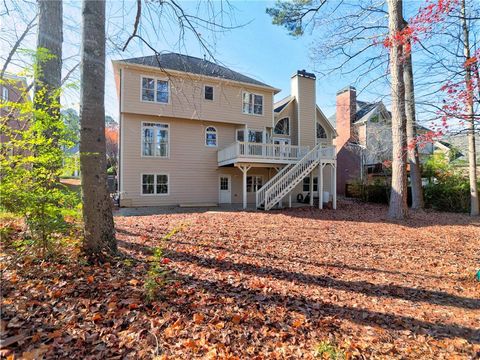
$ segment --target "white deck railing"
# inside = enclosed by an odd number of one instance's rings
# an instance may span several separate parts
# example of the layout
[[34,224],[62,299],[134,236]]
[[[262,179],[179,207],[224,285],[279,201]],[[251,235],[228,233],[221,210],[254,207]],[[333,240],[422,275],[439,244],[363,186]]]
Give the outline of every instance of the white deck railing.
[[299,146],[279,144],[263,143],[239,142],[238,141],[217,152],[219,165],[220,164],[237,159],[240,161],[249,159],[253,159],[269,161],[269,160],[282,161],[294,161],[303,157],[309,150],[309,148],[305,146]]

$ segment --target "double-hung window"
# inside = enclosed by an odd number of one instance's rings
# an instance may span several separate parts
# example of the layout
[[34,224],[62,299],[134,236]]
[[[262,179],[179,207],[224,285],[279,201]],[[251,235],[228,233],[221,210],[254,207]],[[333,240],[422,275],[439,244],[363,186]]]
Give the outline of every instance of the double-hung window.
[[248,129],[248,135],[249,136],[245,137],[245,130],[243,129],[237,129],[236,132],[236,137],[237,141],[243,142],[244,141],[258,143],[264,143],[265,138],[266,134],[263,130],[256,130]]
[[142,195],[169,195],[169,176],[166,174],[142,174]]
[[146,77],[142,77],[142,92],[141,97],[142,101],[162,103],[167,104],[169,101],[169,82],[166,80],[152,78]]
[[142,156],[163,157],[169,157],[169,125],[161,123],[152,123],[142,122]]
[[242,110],[244,114],[264,115],[263,114],[263,96],[261,95],[251,93],[247,92],[243,92],[243,101]]
[[263,178],[262,176],[258,176],[252,175],[254,176],[247,176],[247,192],[250,193],[258,191],[262,186],[263,184]]

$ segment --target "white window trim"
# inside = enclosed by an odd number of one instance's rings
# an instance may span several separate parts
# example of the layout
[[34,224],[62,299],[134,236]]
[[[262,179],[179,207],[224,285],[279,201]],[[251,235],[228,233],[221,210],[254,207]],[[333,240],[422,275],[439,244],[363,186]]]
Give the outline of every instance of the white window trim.
[[[140,102],[145,103],[152,104],[165,105],[169,105],[171,102],[171,90],[170,81],[168,78],[155,76],[147,75],[141,75],[140,78]],[[143,100],[142,94],[143,90],[143,78],[154,79],[155,83],[154,92],[154,101],[151,101]],[[157,80],[165,81],[167,82],[168,90],[168,102],[166,103],[157,101]]]
[[[171,138],[170,123],[157,122],[153,121],[143,121],[141,122],[140,143],[140,148],[141,156],[142,158],[155,159],[168,159],[170,158]],[[144,124],[147,124],[146,123],[150,124],[154,124],[167,125],[168,127],[167,132],[168,130],[168,143],[167,152],[168,156],[145,155],[143,153],[143,132]],[[156,137],[154,133],[154,135],[154,145]],[[155,145],[154,148],[155,150]]]
[[[214,85],[210,84],[203,84],[202,95],[203,93],[203,100],[209,102],[213,102],[215,99],[215,94],[216,90]],[[206,86],[214,88],[213,89],[213,98],[211,99],[206,99],[205,96],[205,87],[208,87]]]
[[[218,148],[218,131],[216,127],[214,126],[208,125],[210,126],[206,126],[204,132],[204,145],[209,148]],[[215,129],[216,140],[216,144],[214,145],[208,145],[207,142],[207,133],[214,133],[210,131],[207,131],[208,128],[212,128]]]
[[243,128],[239,129],[236,129],[235,134],[235,141],[239,141],[238,138],[238,133],[239,131],[243,131],[244,135],[244,139],[243,142],[247,142],[244,140],[246,140],[245,137],[245,129]]
[[274,141],[286,141],[289,143],[286,145],[291,145],[291,139],[289,137],[275,136],[276,137],[272,137],[272,143],[274,143]]
[[[276,137],[278,136],[283,137],[281,136],[286,136],[290,137],[291,135],[291,124],[290,117],[288,116],[284,117],[283,117],[276,122],[275,122],[272,133],[274,134],[272,135]],[[288,134],[275,134],[275,128],[278,122],[284,119],[287,119],[288,121]]]
[[[245,134],[247,135],[244,138],[245,142],[249,142],[249,132],[251,131],[258,132],[262,132],[262,140],[261,144],[265,144],[267,139],[266,129],[256,128],[248,128]],[[240,129],[238,130],[242,130],[244,129]]]
[[[314,176],[314,182],[313,189],[315,189],[315,185],[317,187],[317,190],[313,190],[314,193],[317,193],[318,191],[319,182],[318,181],[318,176]],[[305,191],[303,188],[304,184],[304,180],[307,178],[310,179],[310,177],[308,176],[304,178],[301,183],[302,187],[302,192],[305,193],[309,193],[310,190]],[[317,183],[315,184],[315,179],[317,179]],[[309,183],[308,185],[310,186]]]
[[[141,173],[140,176],[140,195],[143,196],[169,196],[171,187],[170,177],[169,173]],[[154,191],[156,191],[152,194],[144,194],[143,191],[143,176],[146,175],[153,175],[154,177]],[[167,193],[156,193],[157,177],[157,175],[166,175],[167,177]]]
[[[255,116],[264,116],[264,112],[265,102],[264,103],[265,96],[262,94],[252,92],[248,91],[244,91],[242,92],[241,103],[241,110],[242,114],[246,115]],[[253,111],[252,113],[244,112],[243,103],[243,101],[245,93],[246,93],[263,97],[262,98],[262,114],[255,114]]]
[[[259,175],[251,174],[252,175],[248,175],[247,178],[247,180],[249,176],[250,177],[261,178],[262,180],[262,188],[265,184],[264,181],[264,177],[263,175]],[[256,191],[248,191],[247,189],[247,193],[250,194],[256,193]],[[252,182],[252,188],[253,186],[253,180]],[[248,190],[248,185],[246,187]]]

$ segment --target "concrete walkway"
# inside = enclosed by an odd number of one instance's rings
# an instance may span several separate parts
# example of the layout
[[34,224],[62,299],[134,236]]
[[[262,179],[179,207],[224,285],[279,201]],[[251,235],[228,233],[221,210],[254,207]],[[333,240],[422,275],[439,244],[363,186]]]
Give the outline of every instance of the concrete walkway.
[[225,212],[248,211],[260,211],[255,208],[255,204],[248,204],[248,208],[245,210],[242,209],[242,204],[221,204],[217,206],[193,207],[167,206],[137,207],[125,208],[117,208],[114,212],[114,216],[144,216],[160,214],[183,213],[214,212]]
[[[119,208],[115,209],[113,215],[122,217],[135,216],[143,216],[178,213],[183,213],[226,212],[257,211],[262,212],[263,210],[256,209],[255,204],[251,202],[245,211],[242,207],[242,204],[220,204],[217,206],[193,207],[167,206],[138,207],[124,208]],[[292,208],[307,207],[310,205],[301,203],[292,203]],[[281,210],[279,208],[275,208],[269,211]]]

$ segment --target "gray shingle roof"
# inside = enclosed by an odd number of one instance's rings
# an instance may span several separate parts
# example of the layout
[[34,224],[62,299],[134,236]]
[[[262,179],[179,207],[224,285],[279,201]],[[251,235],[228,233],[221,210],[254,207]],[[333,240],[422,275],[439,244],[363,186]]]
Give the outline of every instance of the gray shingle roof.
[[[382,103],[380,102],[375,102],[371,103],[357,100],[357,111],[355,115],[355,119],[354,122],[355,122],[362,119],[362,118],[376,107]],[[335,127],[336,127],[336,113],[333,114],[333,115],[328,118],[329,122]]]
[[292,96],[288,96],[279,101],[274,104],[274,112],[280,112],[289,104],[292,99]]
[[141,57],[126,59],[120,61],[133,64],[135,64],[156,67],[168,70],[173,70],[208,76],[214,77],[227,80],[237,81],[250,84],[267,87],[274,88],[264,83],[212,62],[202,59],[186,55],[175,53],[163,53],[163,54]]

